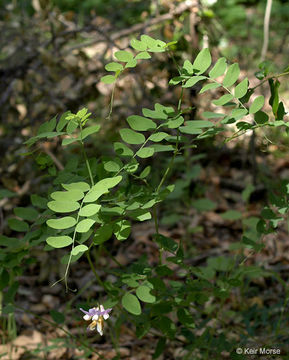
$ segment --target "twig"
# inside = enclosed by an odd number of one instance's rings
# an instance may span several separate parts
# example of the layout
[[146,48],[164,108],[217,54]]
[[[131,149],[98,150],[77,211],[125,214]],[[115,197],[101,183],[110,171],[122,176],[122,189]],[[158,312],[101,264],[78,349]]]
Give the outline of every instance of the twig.
[[64,166],[62,164],[56,157],[53,153],[42,144],[40,144],[41,149],[50,157],[60,171],[64,170]]
[[269,29],[270,19],[272,4],[273,0],[267,0],[266,8],[265,12],[264,21],[264,34],[263,45],[261,53],[261,61],[264,61],[265,59],[268,48],[269,38]]

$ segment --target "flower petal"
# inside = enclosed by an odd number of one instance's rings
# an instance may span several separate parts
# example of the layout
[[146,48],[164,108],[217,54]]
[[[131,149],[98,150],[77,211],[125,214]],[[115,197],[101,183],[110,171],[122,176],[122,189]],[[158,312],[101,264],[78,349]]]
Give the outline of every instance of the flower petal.
[[106,312],[103,316],[104,320],[107,320],[109,318],[109,314],[107,313]]
[[87,314],[86,313],[83,317],[84,320],[89,321],[91,318],[91,316]]
[[89,312],[85,311],[85,310],[81,308],[78,310],[80,310],[84,313],[89,315]]
[[97,324],[97,323],[98,322],[94,321],[88,326],[87,330],[88,329],[92,331],[96,329],[95,328]]
[[97,330],[102,337],[103,334],[103,329],[102,322],[97,322]]
[[93,321],[97,321],[99,317],[98,313],[97,315],[96,313],[92,318]]

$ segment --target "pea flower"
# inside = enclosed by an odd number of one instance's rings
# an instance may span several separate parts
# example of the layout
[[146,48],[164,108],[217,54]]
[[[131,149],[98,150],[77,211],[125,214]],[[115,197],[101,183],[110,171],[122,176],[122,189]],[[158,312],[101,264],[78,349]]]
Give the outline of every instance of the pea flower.
[[104,320],[107,320],[109,317],[109,313],[112,309],[113,308],[104,309],[103,305],[99,305],[101,306],[91,308],[87,311],[81,308],[79,309],[85,314],[83,317],[84,320],[88,321],[92,320],[87,329],[92,331],[96,328],[98,332],[102,337],[103,334]]

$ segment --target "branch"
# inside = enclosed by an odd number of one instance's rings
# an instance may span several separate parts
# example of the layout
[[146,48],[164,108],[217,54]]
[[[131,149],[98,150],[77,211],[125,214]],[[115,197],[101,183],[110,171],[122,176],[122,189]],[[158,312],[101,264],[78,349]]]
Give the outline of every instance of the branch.
[[265,12],[264,21],[264,36],[263,45],[261,53],[261,61],[264,61],[265,59],[268,48],[269,38],[269,29],[270,19],[272,4],[273,0],[267,0],[266,8]]

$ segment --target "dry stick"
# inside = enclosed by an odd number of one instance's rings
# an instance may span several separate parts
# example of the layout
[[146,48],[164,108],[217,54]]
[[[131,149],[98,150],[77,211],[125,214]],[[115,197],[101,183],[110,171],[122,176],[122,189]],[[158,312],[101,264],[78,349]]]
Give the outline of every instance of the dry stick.
[[261,61],[264,61],[265,59],[268,48],[269,40],[269,29],[270,19],[272,4],[273,0],[267,0],[266,8],[265,12],[264,21],[264,34],[263,45],[261,53]]

